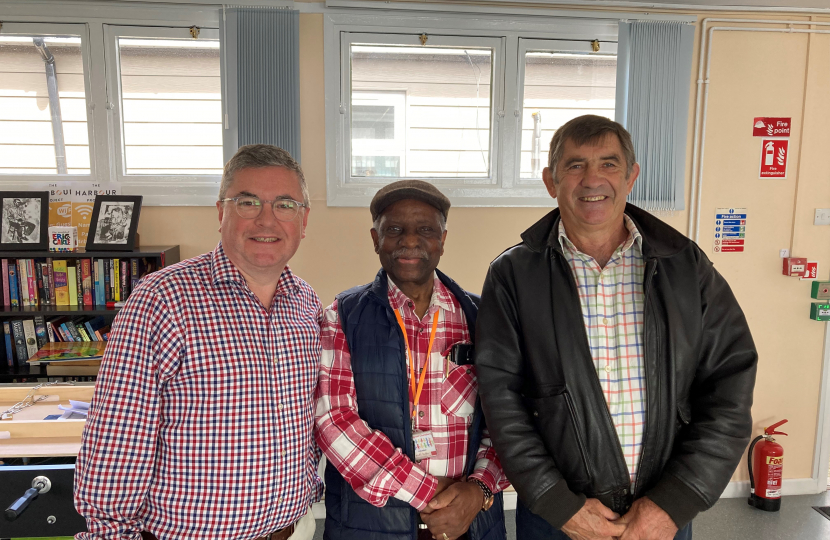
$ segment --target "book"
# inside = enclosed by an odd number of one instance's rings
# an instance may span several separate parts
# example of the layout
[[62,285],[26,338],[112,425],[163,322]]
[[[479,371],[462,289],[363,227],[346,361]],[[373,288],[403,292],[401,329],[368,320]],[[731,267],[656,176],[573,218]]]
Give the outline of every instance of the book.
[[83,340],[74,323],[70,319],[61,325],[65,328],[71,338],[69,341],[74,341],[79,342],[83,341]]
[[66,319],[66,317],[60,317],[53,320],[48,323],[53,329],[57,341],[70,342],[74,341],[68,334],[62,324]]
[[81,343],[49,343],[37,352],[28,362],[32,365],[38,365],[42,363],[75,361],[84,360],[82,361],[97,360],[103,358],[105,347],[104,342],[85,342]]
[[35,331],[37,339],[38,348],[42,347],[49,342],[46,327],[45,319],[43,315],[39,315],[34,318]]
[[52,301],[51,300],[52,295],[51,290],[51,284],[49,280],[48,268],[48,264],[44,262],[45,263],[40,263],[41,269],[41,273],[43,278],[44,290],[44,295],[41,302],[42,305],[51,305]]
[[32,259],[26,259],[27,269],[27,275],[29,290],[29,294],[30,304],[28,305],[34,306],[38,306],[37,281],[34,260]]
[[11,323],[13,337],[14,349],[19,366],[28,359],[28,350],[26,344],[24,329],[22,320],[12,320]]
[[20,306],[29,306],[28,284],[27,269],[26,259],[17,259],[17,274],[20,291]]
[[99,341],[107,341],[107,338],[109,334],[110,330],[111,327],[108,325],[96,330],[95,334]]
[[38,352],[37,338],[34,323],[32,319],[23,319],[24,336],[26,341],[27,355],[26,360]]
[[56,305],[56,294],[54,278],[53,267],[53,263],[52,258],[47,258],[46,261],[48,271],[49,293],[50,291],[49,304],[52,305]]
[[97,260],[93,260],[92,268],[93,272],[93,291],[94,301],[95,305],[100,306],[104,304],[101,301],[101,282],[100,280],[101,276],[100,267],[101,259]]
[[61,341],[57,336],[56,338],[55,334],[53,326],[48,322],[45,324],[49,343]]
[[10,301],[12,307],[20,307],[19,291],[17,275],[17,266],[15,262],[10,262],[8,271],[9,279]]
[[130,281],[130,277],[129,273],[130,269],[129,261],[125,260],[121,260],[121,277],[120,286],[121,290],[120,297],[121,301],[127,301],[130,291],[129,286]]
[[80,259],[81,267],[81,274],[82,286],[81,290],[83,295],[83,305],[86,307],[92,307],[94,304],[92,294],[92,280],[91,259]]
[[77,304],[80,308],[84,306],[83,297],[83,286],[81,272],[81,266],[79,261],[76,261],[75,267],[76,286]]
[[10,296],[8,274],[8,259],[1,259],[0,264],[2,267],[3,297],[4,306],[10,306]]
[[101,316],[97,316],[84,323],[84,325],[88,331],[91,339],[98,342],[98,339],[96,335],[96,331],[103,327],[107,325],[106,320]]
[[131,284],[130,291],[134,290],[137,286],[140,279],[139,263],[140,259],[136,258],[130,259],[131,273]]
[[12,346],[12,336],[11,327],[9,321],[3,321],[3,326],[5,341],[5,346],[7,365],[8,367],[13,368],[14,366],[14,358]]
[[113,289],[113,298],[115,302],[121,301],[121,282],[120,259],[112,259],[113,273],[112,281]]
[[78,305],[77,275],[77,269],[73,266],[67,266],[67,281],[69,296],[69,305]]
[[34,267],[36,279],[39,304],[44,304],[43,300],[45,297],[45,293],[44,282],[42,272],[42,263],[38,262],[34,262]]
[[111,274],[112,268],[110,259],[103,259],[103,265],[105,302],[112,302],[112,279]]
[[53,271],[55,283],[56,305],[64,306],[69,305],[69,292],[66,260],[53,260]]

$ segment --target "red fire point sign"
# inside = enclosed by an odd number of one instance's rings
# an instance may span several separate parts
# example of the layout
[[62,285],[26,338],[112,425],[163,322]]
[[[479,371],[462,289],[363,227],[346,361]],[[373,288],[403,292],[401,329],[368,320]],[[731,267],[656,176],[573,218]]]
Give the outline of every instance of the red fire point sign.
[[764,139],[763,138],[761,148],[760,178],[786,178],[786,173],[788,154],[788,140]]
[[758,137],[790,137],[791,122],[791,118],[779,118],[758,117],[754,118],[753,132],[753,136]]

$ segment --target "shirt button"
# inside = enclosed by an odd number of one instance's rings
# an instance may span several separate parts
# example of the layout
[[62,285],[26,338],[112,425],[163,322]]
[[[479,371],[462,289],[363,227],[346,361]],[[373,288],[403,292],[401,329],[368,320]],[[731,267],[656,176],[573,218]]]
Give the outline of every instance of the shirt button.
[[611,366],[607,365],[606,365],[604,369],[604,370],[606,373],[610,373],[612,370]]
[[283,410],[283,404],[279,403],[277,407],[278,407],[278,410]]
[[285,457],[287,456],[287,452],[285,451],[281,452],[280,455],[281,457]]
[[471,374],[471,370],[470,369],[466,369],[466,373],[469,374]]
[[603,318],[602,321],[603,325],[607,325],[606,326],[610,323],[609,322],[607,318]]
[[279,358],[275,356],[273,359],[274,364],[279,362]]
[[424,411],[419,411],[418,416],[420,417],[418,418],[423,418],[425,415]]
[[278,503],[282,503],[283,502],[283,498],[281,497],[278,498]]

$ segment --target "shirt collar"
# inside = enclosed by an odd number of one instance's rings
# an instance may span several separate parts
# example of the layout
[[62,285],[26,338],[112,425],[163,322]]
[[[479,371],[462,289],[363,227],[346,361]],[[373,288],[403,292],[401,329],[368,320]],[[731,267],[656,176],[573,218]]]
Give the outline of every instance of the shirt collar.
[[[247,288],[247,283],[244,277],[238,269],[230,260],[225,253],[221,241],[212,253],[212,278],[214,285],[221,283],[237,283],[244,284]],[[281,296],[299,292],[299,285],[293,273],[288,265],[286,265],[279,279],[275,293],[275,296]]]
[[[455,307],[452,298],[452,294],[441,281],[434,271],[433,276],[434,282],[432,295],[430,301],[429,307],[427,311],[431,312],[433,307],[436,306],[448,312],[455,312]],[[390,306],[393,310],[398,310],[409,303],[410,299],[404,294],[390,278],[388,278],[388,295]]]
[[[622,254],[629,250],[636,242],[639,249],[642,250],[642,237],[633,221],[628,215],[624,214],[624,224],[629,233],[627,239],[615,253]],[[558,239],[563,250],[566,250],[578,253],[580,252],[568,237],[562,220],[560,218],[558,229]]]

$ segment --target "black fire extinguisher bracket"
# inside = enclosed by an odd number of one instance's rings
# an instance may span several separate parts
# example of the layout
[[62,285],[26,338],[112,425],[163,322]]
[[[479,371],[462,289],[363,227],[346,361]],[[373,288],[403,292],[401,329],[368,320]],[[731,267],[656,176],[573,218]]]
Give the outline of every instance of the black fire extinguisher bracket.
[[747,501],[749,505],[761,510],[771,512],[775,512],[780,510],[781,503],[781,499],[767,499],[759,497],[756,494],[752,493]]

